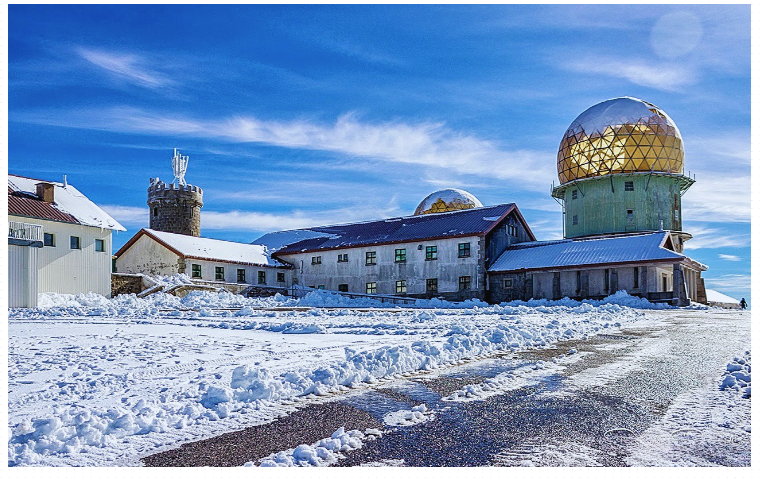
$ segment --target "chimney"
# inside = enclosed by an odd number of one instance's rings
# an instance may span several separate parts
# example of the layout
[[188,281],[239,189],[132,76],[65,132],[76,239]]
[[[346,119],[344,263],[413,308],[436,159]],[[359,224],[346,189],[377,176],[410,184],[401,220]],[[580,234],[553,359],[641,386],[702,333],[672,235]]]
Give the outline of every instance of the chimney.
[[55,188],[54,184],[42,182],[36,184],[36,195],[43,201],[47,203],[54,203],[54,190]]

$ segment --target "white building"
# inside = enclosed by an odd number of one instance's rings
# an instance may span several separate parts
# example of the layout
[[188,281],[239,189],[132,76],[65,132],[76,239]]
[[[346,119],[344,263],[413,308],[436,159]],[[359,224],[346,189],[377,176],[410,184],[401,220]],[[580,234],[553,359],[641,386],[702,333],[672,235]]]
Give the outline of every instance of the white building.
[[94,292],[110,298],[111,284],[111,269],[112,231],[127,230],[70,184],[45,181],[13,175],[8,175],[9,247],[9,307],[35,307],[37,302],[37,293],[53,292],[70,294]]
[[255,285],[263,287],[287,287],[292,279],[290,266],[269,257],[266,246],[246,244],[166,232],[143,228],[116,253],[116,271],[122,273],[141,273],[154,276],[184,273],[196,281]]

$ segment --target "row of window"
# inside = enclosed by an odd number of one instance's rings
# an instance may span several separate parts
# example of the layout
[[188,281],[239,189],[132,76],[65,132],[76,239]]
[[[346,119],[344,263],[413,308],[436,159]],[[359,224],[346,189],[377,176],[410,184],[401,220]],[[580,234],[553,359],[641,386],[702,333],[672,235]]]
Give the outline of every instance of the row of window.
[[[624,184],[624,191],[628,192],[633,191],[634,191],[634,185],[633,181],[626,181]],[[578,195],[578,191],[577,189],[573,189],[571,193],[571,196],[573,200],[577,199]]]
[[[430,278],[426,280],[426,293],[438,293],[438,278]],[[459,279],[459,290],[469,290],[471,287],[471,276],[461,276]],[[395,282],[395,290],[396,294],[407,294],[407,280],[399,280]],[[365,294],[377,294],[377,282],[367,282],[365,286]],[[338,292],[348,292],[348,284],[338,284]],[[316,289],[325,289],[325,285],[318,285]]]
[[[609,293],[610,287],[610,269],[604,269],[604,291]],[[635,267],[633,270],[633,288],[635,289],[639,288],[639,268]],[[576,271],[576,293],[580,293],[581,289],[581,271]],[[513,285],[513,279],[504,279],[504,288],[511,288]],[[664,290],[667,288],[664,286]]]
[[[43,238],[43,242],[44,246],[49,247],[56,247],[56,235],[52,233],[44,233]],[[82,242],[80,236],[70,236],[70,249],[74,249],[78,250],[82,248]],[[105,252],[105,240],[101,239],[94,239],[95,252]]]
[[[460,243],[458,246],[458,257],[463,258],[470,257],[471,248],[470,243]],[[437,246],[425,246],[425,260],[437,260]],[[395,249],[395,253],[394,262],[399,263],[404,263],[407,259],[407,253],[405,247],[401,249]],[[377,265],[377,251],[369,251],[365,253],[365,265]],[[322,264],[322,256],[312,256],[311,261],[312,265],[317,265]],[[348,253],[338,254],[337,262],[348,262]]]
[[[225,268],[222,266],[215,266],[215,280],[221,281],[225,281]],[[191,269],[192,278],[202,278],[202,268],[200,264],[192,264]],[[246,269],[237,269],[237,282],[242,283],[246,283]],[[266,271],[257,271],[257,284],[266,284]],[[278,272],[276,277],[278,282],[285,282],[285,273],[281,272]]]
[[[626,211],[626,218],[629,222],[633,221],[634,217],[634,210],[629,209],[627,210]],[[572,219],[572,224],[574,225],[578,225],[578,216],[573,214]]]

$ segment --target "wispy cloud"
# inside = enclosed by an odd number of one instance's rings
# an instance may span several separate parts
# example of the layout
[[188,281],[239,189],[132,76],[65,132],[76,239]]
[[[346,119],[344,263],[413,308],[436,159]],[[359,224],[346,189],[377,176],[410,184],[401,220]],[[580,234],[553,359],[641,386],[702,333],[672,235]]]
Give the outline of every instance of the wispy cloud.
[[171,79],[160,73],[149,68],[147,60],[143,57],[135,54],[110,52],[102,50],[80,48],[76,51],[81,57],[93,65],[103,70],[116,77],[144,87],[154,89],[173,85],[175,82]]
[[743,259],[740,257],[735,255],[725,254],[719,254],[719,258],[723,259],[724,260],[735,262],[741,261]]
[[750,245],[750,234],[731,234],[724,230],[708,227],[689,227],[688,232],[692,234],[693,238],[684,243],[684,249],[689,249],[694,250],[733,247],[746,247]]
[[698,177],[696,182],[683,197],[683,216],[689,218],[690,221],[723,223],[730,222],[751,222],[751,182],[749,176],[728,176],[715,173],[702,178]]
[[413,124],[398,122],[368,123],[362,121],[354,114],[341,115],[334,123],[322,123],[300,119],[288,121],[270,121],[248,116],[232,117],[214,120],[201,120],[158,114],[134,108],[113,108],[105,110],[54,112],[50,111],[15,115],[14,120],[34,123],[120,132],[156,135],[188,135],[237,143],[258,143],[296,149],[319,150],[395,163],[414,164],[430,168],[440,168],[459,174],[510,180],[523,189],[545,192],[548,187],[547,179],[554,176],[552,153],[523,149],[505,151],[494,142],[453,130],[442,123],[424,122]]
[[130,226],[147,227],[149,216],[149,210],[146,208],[129,206],[115,205],[100,205],[101,208],[120,223],[126,226]]
[[691,67],[672,62],[654,61],[648,61],[632,58],[619,58],[600,56],[590,56],[561,63],[561,67],[572,72],[590,75],[601,75],[615,78],[624,79],[634,84],[665,91],[679,91],[685,86],[692,84],[696,81],[696,73]]
[[720,276],[713,278],[705,277],[706,286],[709,288],[719,290],[725,290],[744,291],[749,292],[751,288],[751,275],[746,274],[728,274],[726,275]]

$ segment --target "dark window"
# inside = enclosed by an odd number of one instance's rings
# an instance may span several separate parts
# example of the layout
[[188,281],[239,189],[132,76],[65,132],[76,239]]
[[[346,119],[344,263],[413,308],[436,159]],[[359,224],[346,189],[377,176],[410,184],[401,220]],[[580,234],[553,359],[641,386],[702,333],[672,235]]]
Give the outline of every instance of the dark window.
[[197,264],[192,264],[192,278],[200,278],[202,277],[201,270],[201,265]]
[[266,272],[264,271],[258,271],[257,275],[258,283],[259,284],[266,284]]
[[339,284],[338,287],[338,291],[343,292],[348,292],[348,284]]
[[377,293],[377,283],[375,282],[367,282],[366,285],[366,293],[369,294],[373,294]]
[[581,273],[580,271],[576,271],[576,293],[579,293],[581,289]]
[[70,249],[81,249],[81,242],[80,237],[76,236],[70,236]]
[[245,283],[246,281],[246,270],[244,269],[237,269],[237,282],[241,283]]
[[406,262],[406,250],[405,248],[403,249],[395,249],[395,262]]
[[604,273],[604,288],[605,292],[608,292],[610,288],[610,270],[605,268]]
[[224,280],[224,267],[219,266],[215,266],[215,280]]
[[505,279],[504,282],[504,287],[507,288],[511,288],[513,283],[512,279]]
[[469,276],[460,276],[459,279],[459,290],[469,290],[471,286],[471,277]]
[[627,220],[633,220],[633,216],[634,212],[633,210],[627,210]]
[[348,254],[346,253],[342,254],[338,254],[337,262],[348,262]]
[[426,291],[429,293],[437,293],[438,289],[438,282],[437,278],[433,278],[431,279],[427,279],[426,282]]
[[426,246],[426,260],[437,260],[437,246]]
[[319,290],[325,290],[325,285],[318,285],[317,288]]
[[285,273],[279,272],[277,274],[277,282],[285,282]]
[[633,287],[635,288],[639,288],[639,269],[638,267],[634,267],[633,272]]
[[470,243],[460,243],[458,246],[458,257],[462,258],[466,257],[470,257]]
[[663,288],[663,292],[666,292],[668,289],[668,283],[667,278],[664,274],[662,277]]
[[577,215],[573,215],[572,219],[572,223],[573,225],[577,225],[578,223],[578,217]]
[[571,196],[573,200],[577,199],[577,192],[579,192],[575,189],[573,190],[572,191]]
[[159,208],[155,207],[153,209],[153,216],[156,217],[158,216],[158,209]]
[[398,280],[400,281],[396,281],[396,293],[399,294],[405,294],[407,291],[406,280]]
[[625,185],[624,190],[627,191],[634,191],[634,186],[633,181],[626,181],[624,187]]
[[321,264],[321,256],[312,256],[312,265]]
[[51,233],[44,233],[44,246],[55,247],[55,235]]
[[366,252],[366,265],[375,265],[376,263],[376,254],[375,250],[370,252]]
[[98,252],[105,252],[105,241],[102,239],[95,239],[95,251]]
[[516,237],[518,233],[518,229],[516,225],[511,225],[511,224],[507,226],[508,235],[515,237]]

